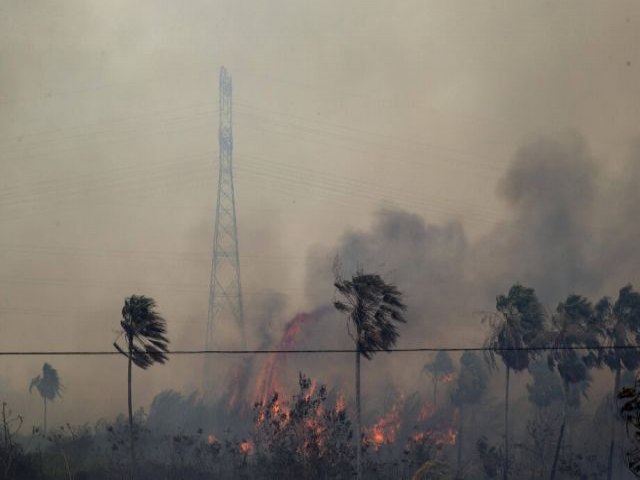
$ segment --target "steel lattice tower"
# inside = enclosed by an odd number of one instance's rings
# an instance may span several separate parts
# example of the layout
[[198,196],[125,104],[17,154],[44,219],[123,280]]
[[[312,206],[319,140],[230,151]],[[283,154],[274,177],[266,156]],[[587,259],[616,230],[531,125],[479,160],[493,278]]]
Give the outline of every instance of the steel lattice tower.
[[[233,150],[232,115],[232,84],[230,75],[222,66],[220,70],[219,113],[219,171],[210,288],[206,342],[206,349],[225,348],[246,348],[244,327],[243,308],[238,246],[232,154]],[[211,379],[210,361],[205,366],[207,378]]]

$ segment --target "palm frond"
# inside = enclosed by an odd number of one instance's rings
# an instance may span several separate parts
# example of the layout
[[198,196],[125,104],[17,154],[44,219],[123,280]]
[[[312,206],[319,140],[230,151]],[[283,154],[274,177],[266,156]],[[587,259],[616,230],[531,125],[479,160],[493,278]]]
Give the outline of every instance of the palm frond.
[[511,287],[507,295],[501,295],[496,298],[496,311],[483,314],[480,321],[489,325],[489,333],[484,343],[486,350],[484,354],[486,363],[492,368],[496,367],[495,356],[500,356],[505,366],[516,371],[521,371],[528,367],[530,359],[537,355],[536,351],[526,350],[539,344],[539,335],[544,331],[545,313],[533,289],[517,284]]
[[[379,275],[359,272],[350,280],[336,279],[334,285],[345,301],[335,301],[334,306],[337,310],[348,315],[350,322],[354,327],[356,348],[365,358],[370,359],[375,352],[389,350],[397,341],[399,334],[395,323],[407,323],[403,313],[406,309],[406,305],[402,301],[402,295],[395,285],[385,283]],[[347,330],[351,333],[351,328]]]
[[167,328],[166,321],[156,310],[156,303],[154,299],[141,295],[133,295],[126,299],[122,311],[122,318],[121,323],[122,331],[127,341],[126,349],[121,347],[114,341],[114,347],[121,353],[130,358],[136,366],[145,369],[156,363],[165,363],[168,359],[168,348],[169,340],[167,336]]
[[35,387],[43,398],[52,401],[56,398],[61,396],[61,392],[63,389],[57,370],[47,363],[44,363],[42,369],[42,374],[37,376],[32,379],[29,388],[29,392],[31,393],[33,388]]

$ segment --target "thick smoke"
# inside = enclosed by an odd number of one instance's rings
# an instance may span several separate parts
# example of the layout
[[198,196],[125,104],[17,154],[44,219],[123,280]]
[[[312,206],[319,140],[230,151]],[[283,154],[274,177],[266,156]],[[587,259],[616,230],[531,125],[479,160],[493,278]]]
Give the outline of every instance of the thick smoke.
[[[402,211],[383,210],[377,213],[369,232],[350,232],[345,234],[337,248],[333,249],[338,259],[343,276],[351,275],[358,269],[370,272],[376,272],[397,285],[403,292],[409,305],[407,326],[404,330],[403,343],[411,343],[411,338],[434,345],[443,341],[445,332],[439,329],[444,323],[455,316],[459,306],[457,299],[468,293],[464,276],[464,263],[468,248],[466,239],[461,225],[457,223],[442,225],[427,225],[418,215]],[[311,260],[308,266],[308,289],[317,299],[319,294],[328,300],[333,298],[333,277],[332,264],[324,261]],[[319,254],[313,258],[323,258]]]
[[640,191],[638,187],[640,180],[640,140],[635,142],[630,151],[629,157],[618,178],[607,184],[608,188],[603,204],[602,225],[599,231],[598,254],[596,258],[596,266],[599,272],[603,275],[607,290],[614,294],[616,288],[627,282],[638,282],[638,270],[637,266],[640,259],[640,225],[637,221],[640,210]]
[[[486,332],[477,313],[493,310],[496,295],[503,293],[514,283],[518,282],[535,288],[543,302],[551,309],[570,293],[584,294],[595,300],[604,294],[614,295],[619,287],[638,278],[629,259],[635,259],[640,231],[631,220],[638,196],[633,187],[640,171],[637,162],[630,162],[622,174],[628,179],[611,189],[598,180],[603,177],[585,141],[576,134],[552,138],[542,138],[529,142],[517,151],[509,168],[498,185],[497,193],[510,207],[507,217],[481,238],[470,241],[460,223],[429,224],[417,214],[387,209],[378,212],[368,230],[346,232],[335,246],[316,247],[311,253],[307,273],[307,290],[316,303],[331,301],[334,295],[331,256],[337,254],[343,276],[352,274],[358,269],[381,274],[404,292],[408,308],[408,324],[401,327],[400,347],[423,346],[480,346]],[[365,376],[368,391],[378,391],[393,385],[399,390],[416,389],[416,383],[428,383],[420,377],[421,368],[426,360],[419,355],[408,356],[380,354],[372,362],[371,376]],[[344,320],[337,316],[308,337],[314,346],[350,345]],[[338,373],[340,381],[349,386],[351,373],[345,358],[346,372]]]
[[596,171],[595,162],[582,138],[573,135],[556,139],[543,138],[526,144],[517,152],[511,165],[499,184],[498,193],[511,208],[510,218],[498,226],[475,246],[473,256],[477,266],[475,277],[476,289],[484,291],[489,298],[505,290],[515,281],[534,287],[543,301],[554,302],[572,292],[594,293],[603,280],[597,268],[593,250],[598,232],[594,224],[594,203],[596,199]]

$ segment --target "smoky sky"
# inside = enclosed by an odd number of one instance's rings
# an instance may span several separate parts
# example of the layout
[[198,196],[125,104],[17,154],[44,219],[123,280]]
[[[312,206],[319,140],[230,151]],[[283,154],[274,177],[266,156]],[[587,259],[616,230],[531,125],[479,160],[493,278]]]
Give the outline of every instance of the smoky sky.
[[[492,307],[495,296],[517,281],[534,287],[550,307],[572,291],[598,297],[637,279],[638,149],[640,54],[639,4],[635,1],[485,2],[475,4],[438,1],[402,2],[199,2],[24,2],[9,0],[0,5],[0,339],[1,349],[109,349],[115,339],[123,297],[137,292],[153,296],[168,321],[173,348],[202,348],[205,335],[217,174],[217,78],[220,65],[226,65],[234,81],[234,158],[242,277],[248,341],[256,347],[278,343],[283,327],[296,314],[332,302],[332,261],[338,254],[346,273],[358,266],[384,274],[407,294],[409,322],[400,335],[403,346],[479,343],[484,333],[475,313]],[[39,412],[39,399],[26,393],[28,382],[48,359],[61,373],[66,395],[51,411],[53,422],[115,415],[126,403],[125,367],[118,357],[80,361],[74,358],[12,358],[3,360],[0,384],[10,403],[24,405],[25,413]],[[202,386],[202,362],[193,358],[172,358],[169,365],[134,374],[134,404],[148,406],[156,393],[171,386],[188,392]],[[305,345],[348,346],[344,320],[335,315],[311,326],[302,340]],[[395,382],[408,385],[425,359],[397,359],[386,355],[384,362],[405,362]],[[332,359],[326,381],[350,376],[343,364]],[[387,386],[389,367],[380,367],[380,378],[367,380]],[[314,359],[302,359],[301,365],[312,370]],[[223,372],[232,360],[218,359]]]

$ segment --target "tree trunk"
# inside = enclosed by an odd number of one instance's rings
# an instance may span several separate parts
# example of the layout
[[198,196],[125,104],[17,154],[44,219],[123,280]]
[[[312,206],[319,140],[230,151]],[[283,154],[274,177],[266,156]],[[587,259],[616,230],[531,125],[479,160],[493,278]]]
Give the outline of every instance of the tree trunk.
[[607,480],[612,480],[613,464],[613,460],[615,448],[616,421],[618,413],[616,407],[616,397],[620,387],[620,382],[621,370],[619,366],[615,371],[614,389],[612,397],[612,415],[610,430],[610,442],[608,459],[607,470]]
[[560,451],[564,432],[565,428],[565,421],[564,418],[561,426],[558,440],[555,451],[553,463],[551,472],[550,476],[550,480],[555,480]]
[[566,422],[564,418],[561,426],[557,443],[554,455],[554,459],[550,476],[550,480],[555,480],[560,451],[562,443],[565,427]]
[[433,376],[434,386],[433,399],[434,409],[437,408],[437,394],[438,378],[438,374],[437,367],[434,366],[434,372]]
[[46,436],[47,430],[47,398],[45,397],[43,397],[44,402],[43,425],[43,435]]
[[463,407],[460,403],[459,420],[459,425],[457,439],[458,444],[457,447],[457,470],[459,474],[461,470],[462,460],[462,452],[463,430],[464,423],[463,414]]
[[128,411],[129,419],[130,441],[130,451],[131,473],[131,477],[133,480],[134,476],[135,455],[134,452],[134,433],[132,401],[132,344],[131,346],[132,340],[131,338],[129,341],[128,370]]
[[356,455],[357,455],[356,462],[357,462],[356,467],[357,479],[362,480],[362,457],[361,453],[362,447],[361,418],[360,386],[360,363],[361,359],[359,350],[356,350],[356,357],[355,379],[356,385],[356,428],[357,432]]
[[510,373],[510,369],[507,365],[506,370],[505,395],[505,455],[503,477],[504,480],[508,480],[509,464],[509,425],[508,421],[509,405],[509,387]]
[[567,410],[568,388],[568,384],[564,383],[564,394],[563,415],[563,419],[559,434],[554,456],[552,468],[550,475],[550,480],[555,480],[556,474],[560,451],[562,444],[566,423],[567,417]]

